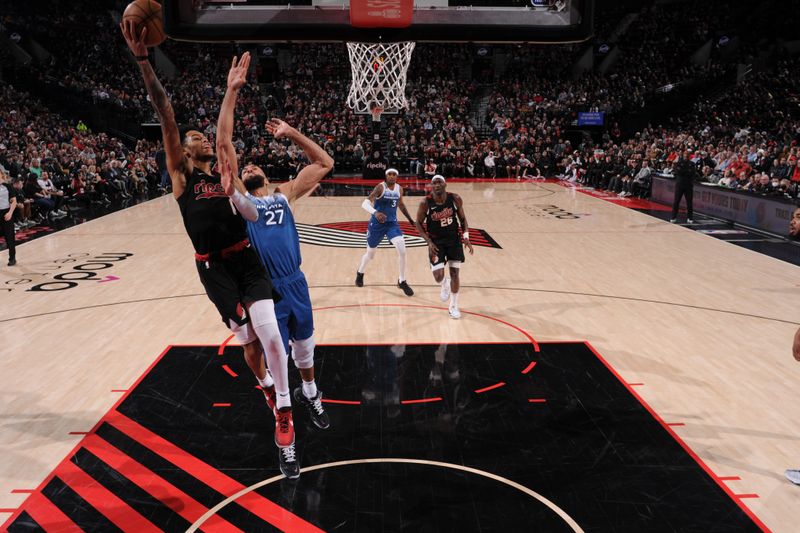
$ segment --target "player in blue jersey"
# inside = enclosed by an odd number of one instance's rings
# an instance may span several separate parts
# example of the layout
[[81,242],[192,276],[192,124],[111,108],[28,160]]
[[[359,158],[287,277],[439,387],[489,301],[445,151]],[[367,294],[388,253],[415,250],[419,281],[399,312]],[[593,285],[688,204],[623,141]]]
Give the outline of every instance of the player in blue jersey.
[[364,273],[366,266],[373,258],[380,242],[386,237],[396,249],[398,254],[399,274],[397,286],[408,296],[415,294],[405,279],[406,251],[404,237],[397,221],[397,209],[399,208],[412,226],[414,222],[403,202],[403,191],[401,186],[396,183],[398,172],[395,168],[388,168],[385,173],[385,181],[377,185],[370,194],[368,199],[364,200],[361,207],[371,214],[367,232],[367,249],[359,265],[355,282],[356,286],[363,287]]
[[221,184],[238,212],[246,219],[250,244],[256,251],[274,283],[273,288],[283,297],[275,304],[274,311],[283,346],[265,347],[268,370],[264,364],[263,357],[251,367],[275,416],[276,422],[276,443],[279,449],[280,470],[289,478],[299,478],[300,468],[296,458],[294,433],[288,375],[288,362],[289,342],[292,341],[292,356],[304,382],[294,392],[294,400],[307,408],[315,425],[326,430],[329,425],[329,419],[321,403],[322,393],[317,390],[314,378],[314,343],[312,309],[306,280],[300,268],[301,260],[298,235],[290,206],[291,202],[310,192],[333,167],[333,160],[321,147],[281,120],[273,119],[267,123],[267,130],[277,139],[287,138],[297,145],[306,153],[309,164],[300,171],[296,179],[282,186],[271,195],[267,189],[268,181],[263,171],[255,165],[247,165],[242,172],[243,181],[237,177],[237,156],[232,140],[236,90],[229,80],[228,92],[223,103],[218,124],[217,141],[219,163],[222,173]]

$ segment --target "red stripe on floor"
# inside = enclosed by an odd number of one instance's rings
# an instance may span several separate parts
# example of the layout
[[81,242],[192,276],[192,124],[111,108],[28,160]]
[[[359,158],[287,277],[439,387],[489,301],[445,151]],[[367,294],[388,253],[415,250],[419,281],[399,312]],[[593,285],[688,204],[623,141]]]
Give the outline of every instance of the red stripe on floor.
[[525,374],[527,374],[533,370],[537,363],[534,361],[533,361],[520,373]]
[[349,405],[359,405],[362,403],[359,401],[339,400],[333,399],[329,399],[323,398],[321,401],[324,403],[338,404]]
[[218,355],[223,355],[224,350],[227,345],[234,337],[234,335],[230,335],[230,336],[225,339],[225,340],[220,346],[218,350]]
[[212,407],[230,407],[231,405],[231,403],[214,403],[213,402]]
[[17,508],[0,508],[0,512],[9,513],[13,513],[17,511]]
[[759,495],[757,494],[752,493],[748,494],[735,494],[735,497],[740,499],[751,498],[759,498]]
[[112,389],[111,392],[116,393],[124,393],[129,391],[126,389]]
[[81,497],[123,531],[150,532],[161,532],[158,528],[117,496],[95,480],[71,461],[66,461],[58,468],[56,475]]
[[527,401],[530,403],[546,403],[546,399],[540,398],[532,398]]
[[[113,411],[106,416],[106,421],[147,448],[188,473],[200,481],[228,497],[244,489],[243,485],[127,417],[117,411]],[[303,533],[309,532],[322,533],[320,529],[269,500],[254,492],[250,492],[236,500],[237,504],[281,530]]]
[[643,383],[628,383],[629,386],[642,386],[645,384]]
[[737,481],[742,479],[738,476],[726,476],[724,477],[719,477],[720,480],[725,481]]
[[49,532],[70,533],[82,531],[74,522],[47,498],[40,493],[35,493],[27,499],[24,509],[43,530]]
[[667,423],[668,426],[674,427],[681,426],[685,426],[685,423],[681,423],[680,422],[676,423]]
[[443,399],[440,397],[430,397],[432,398],[427,398],[411,400],[405,400],[401,401],[401,404],[413,404],[426,403],[440,401]]
[[227,364],[223,364],[222,367],[228,374],[235,378],[239,377],[238,376],[238,374],[230,368]]
[[15,489],[11,490],[11,493],[26,493],[31,494],[35,492],[35,490],[31,489]]
[[87,431],[86,431],[73,431],[68,433],[71,435],[87,435],[91,433]]
[[[82,446],[132,482],[188,521],[193,523],[209,510],[208,509],[173,485],[96,435],[91,435],[85,440]],[[207,531],[230,532],[237,532],[242,531],[217,515],[215,515],[203,524],[203,529]]]
[[503,386],[507,384],[504,382],[500,382],[493,385],[484,388],[478,389],[474,391],[476,394],[480,394]]

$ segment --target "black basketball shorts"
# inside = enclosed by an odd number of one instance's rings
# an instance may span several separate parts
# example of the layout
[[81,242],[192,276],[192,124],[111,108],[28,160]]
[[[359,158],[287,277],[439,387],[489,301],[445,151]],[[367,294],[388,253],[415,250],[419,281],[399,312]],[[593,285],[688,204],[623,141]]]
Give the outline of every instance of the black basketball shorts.
[[241,326],[249,321],[245,312],[247,305],[260,300],[272,299],[276,304],[280,299],[280,295],[274,290],[268,274],[252,247],[248,247],[223,259],[207,261],[196,261],[197,270],[201,281],[211,302],[215,305],[225,325],[230,327],[230,320]]
[[465,259],[464,251],[461,239],[459,237],[452,239],[433,240],[438,250],[436,257],[429,257],[432,270],[444,267],[447,261],[457,261],[463,263]]

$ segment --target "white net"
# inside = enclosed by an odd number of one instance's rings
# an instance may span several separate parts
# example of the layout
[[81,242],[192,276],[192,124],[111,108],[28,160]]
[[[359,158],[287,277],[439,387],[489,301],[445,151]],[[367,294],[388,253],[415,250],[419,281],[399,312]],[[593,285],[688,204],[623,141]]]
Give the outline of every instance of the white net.
[[405,92],[407,72],[416,42],[384,43],[361,43],[347,42],[348,50],[351,66],[352,80],[347,103],[356,113],[371,113],[375,107],[381,108],[383,112],[395,113],[408,107]]

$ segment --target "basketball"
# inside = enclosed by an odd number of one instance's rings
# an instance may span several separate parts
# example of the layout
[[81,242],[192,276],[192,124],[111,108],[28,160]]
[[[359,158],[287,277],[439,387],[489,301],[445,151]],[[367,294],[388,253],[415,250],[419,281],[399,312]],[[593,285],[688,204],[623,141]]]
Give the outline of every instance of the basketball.
[[123,20],[132,20],[140,32],[142,24],[147,27],[147,32],[145,40],[146,46],[151,47],[161,44],[166,38],[163,28],[161,5],[153,0],[136,0],[127,6],[123,14]]

